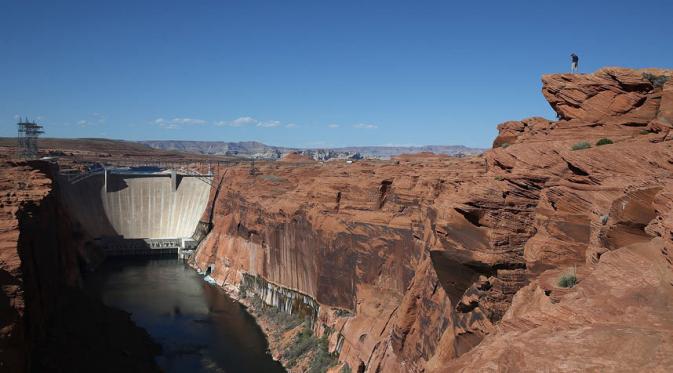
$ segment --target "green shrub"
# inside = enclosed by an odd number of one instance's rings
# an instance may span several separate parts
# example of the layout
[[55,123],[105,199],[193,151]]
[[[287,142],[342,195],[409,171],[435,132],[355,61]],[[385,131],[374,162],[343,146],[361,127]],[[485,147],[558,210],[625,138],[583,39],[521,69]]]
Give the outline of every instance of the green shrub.
[[246,284],[243,282],[241,282],[239,286],[239,297],[243,299],[247,297],[247,292],[248,288]]
[[596,142],[596,146],[600,146],[604,145],[613,144],[613,142],[611,139],[607,138],[601,138]]
[[651,82],[654,87],[658,88],[663,87],[663,85],[671,78],[663,75],[657,75],[649,73],[643,73],[643,77]]
[[336,316],[341,317],[350,317],[354,316],[352,312],[348,310],[342,309],[337,309],[334,311]]
[[504,143],[503,143],[499,146],[502,148],[508,148],[506,147],[510,146],[510,144],[506,142]]
[[340,370],[340,373],[352,373],[352,371],[350,367],[347,363],[344,363],[344,364]]
[[295,336],[295,340],[283,354],[283,357],[288,360],[288,366],[290,367],[294,366],[299,358],[313,349],[317,347],[319,342],[317,338],[315,338],[307,322],[305,322],[302,330]]
[[562,276],[561,277],[558,282],[558,286],[561,287],[566,288],[570,288],[574,287],[577,283],[577,279],[576,274],[572,273],[573,274],[566,274]]
[[253,309],[261,313],[265,310],[266,306],[260,298],[256,296],[254,296],[251,301]]
[[283,357],[288,360],[288,367],[294,366],[301,357],[313,352],[314,354],[310,362],[308,372],[311,373],[324,373],[329,368],[337,363],[337,359],[328,352],[328,342],[326,333],[321,339],[316,338],[308,322],[305,322],[301,331],[295,337],[294,343],[283,353]]
[[323,373],[327,371],[327,369],[336,364],[337,360],[329,353],[328,348],[328,344],[327,335],[325,334],[320,340],[317,351],[315,355],[311,361],[308,372],[311,373]]
[[641,136],[642,135],[646,135],[651,133],[651,131],[646,129],[644,129],[640,131]]
[[588,142],[584,141],[582,142],[581,142],[574,144],[571,148],[573,151],[578,150],[586,149],[591,148],[591,146]]

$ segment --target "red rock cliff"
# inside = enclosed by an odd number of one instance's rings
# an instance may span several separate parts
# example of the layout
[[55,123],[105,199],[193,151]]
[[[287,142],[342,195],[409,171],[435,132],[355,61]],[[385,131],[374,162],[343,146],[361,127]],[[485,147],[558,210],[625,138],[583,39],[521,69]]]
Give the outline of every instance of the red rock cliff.
[[[267,282],[310,296],[320,304],[317,332],[330,332],[330,348],[355,370],[383,372],[478,370],[535,370],[544,365],[552,370],[670,367],[673,329],[673,295],[671,257],[673,148],[669,132],[672,122],[673,88],[670,71],[609,68],[587,75],[551,75],[543,77],[543,93],[560,116],[558,121],[535,118],[501,124],[494,148],[480,156],[460,159],[437,156],[409,156],[390,161],[365,161],[353,163],[282,162],[258,164],[255,171],[239,166],[220,170],[221,186],[213,205],[213,229],[200,246],[194,259],[200,269],[212,268],[212,276],[222,285],[237,286],[245,274],[263,277]],[[557,287],[557,277],[575,266],[580,283],[570,290]],[[595,146],[600,138],[609,138],[613,144]]]
[[80,264],[93,263],[100,260],[95,250],[85,245],[85,238],[71,222],[59,203],[52,181],[57,166],[44,162],[34,161],[30,162],[1,160],[0,168],[0,372],[18,372],[153,371],[158,370],[152,358],[159,350],[143,331],[134,325],[126,313],[106,307],[97,300],[87,297],[79,290]]

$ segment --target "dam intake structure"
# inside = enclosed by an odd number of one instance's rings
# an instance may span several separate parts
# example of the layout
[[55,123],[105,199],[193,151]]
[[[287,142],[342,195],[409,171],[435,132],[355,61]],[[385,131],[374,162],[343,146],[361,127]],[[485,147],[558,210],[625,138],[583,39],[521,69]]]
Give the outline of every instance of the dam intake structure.
[[58,188],[67,211],[88,235],[101,247],[107,256],[173,254],[183,256],[191,254],[197,245],[194,235],[207,204],[212,182],[212,173],[205,174],[183,169],[167,169],[151,166],[110,168],[98,164],[84,172],[65,170],[58,175]]

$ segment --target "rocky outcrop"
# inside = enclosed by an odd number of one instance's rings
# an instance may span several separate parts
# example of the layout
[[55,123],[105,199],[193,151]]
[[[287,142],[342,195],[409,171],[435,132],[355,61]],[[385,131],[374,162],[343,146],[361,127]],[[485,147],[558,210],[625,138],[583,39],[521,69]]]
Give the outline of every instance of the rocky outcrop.
[[103,371],[157,371],[152,355],[158,354],[158,348],[141,329],[135,326],[126,313],[106,307],[98,301],[85,296],[79,288],[80,268],[94,266],[101,258],[94,248],[86,245],[86,239],[63,212],[52,183],[57,166],[44,162],[19,162],[2,160],[0,167],[0,371],[20,372],[26,371],[81,372],[94,370]]
[[[193,261],[203,270],[210,267],[217,283],[237,287],[248,275],[313,298],[319,306],[315,331],[329,334],[330,348],[354,370],[377,372],[449,371],[504,366],[516,371],[548,366],[551,370],[639,368],[646,357],[630,358],[623,350],[605,347],[604,343],[621,341],[625,346],[664,344],[647,358],[647,366],[655,370],[667,366],[671,341],[664,336],[670,330],[671,218],[669,185],[673,174],[673,147],[665,127],[670,110],[671,71],[610,69],[587,75],[551,75],[543,77],[543,93],[560,117],[556,122],[539,118],[503,123],[493,149],[480,156],[460,159],[438,156],[402,156],[390,161],[307,163],[259,163],[254,173],[241,166],[219,171],[222,184],[212,209],[213,229],[198,249]],[[570,291],[557,287],[558,276],[574,267],[581,282]],[[552,360],[558,344],[572,337],[586,344],[565,343],[562,363]],[[553,361],[544,366],[540,360],[523,361],[529,356],[546,356]],[[662,326],[657,333],[641,324]],[[608,145],[595,145],[600,138],[609,138]],[[580,360],[593,356],[591,366]],[[620,284],[633,276],[628,287]],[[631,305],[617,310],[617,304]]]
[[616,68],[605,68],[592,75],[569,74],[555,75],[548,75],[543,77],[543,94],[562,120],[576,120],[597,125],[619,125],[644,126],[656,116],[661,99],[661,92],[656,91],[652,82],[645,77],[642,71]]
[[666,372],[673,366],[673,297],[672,274],[662,257],[663,243],[660,237],[649,242],[637,243],[607,252],[602,256],[600,262],[578,271],[581,282],[570,290],[558,289],[556,281],[560,272],[550,271],[517,293],[509,310],[497,327],[497,331],[469,353],[443,367],[437,371],[473,371],[488,372],[509,371],[528,372],[551,371],[633,371]]
[[[21,371],[26,368],[27,352],[27,341],[30,337],[31,331],[26,328],[24,322],[26,315],[26,297],[19,241],[21,237],[20,230],[20,216],[27,217],[30,213],[20,208],[23,203],[29,209],[48,195],[51,189],[50,180],[36,170],[32,170],[27,164],[8,164],[3,164],[0,182],[0,188],[2,195],[1,205],[2,213],[0,217],[0,272],[2,287],[0,298],[0,366],[7,371]],[[43,294],[49,292],[52,282],[46,281]],[[44,323],[39,317],[40,309],[33,321],[38,325]],[[40,292],[34,294],[39,300]],[[23,242],[28,238],[24,235]]]

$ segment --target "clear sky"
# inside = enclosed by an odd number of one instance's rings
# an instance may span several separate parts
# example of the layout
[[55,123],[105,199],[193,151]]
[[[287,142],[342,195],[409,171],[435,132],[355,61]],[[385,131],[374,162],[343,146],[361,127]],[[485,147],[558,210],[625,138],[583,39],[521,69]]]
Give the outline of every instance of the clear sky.
[[540,75],[568,71],[571,51],[580,55],[580,71],[592,71],[602,66],[673,67],[673,1],[410,1],[243,0],[231,1],[135,1],[0,0],[0,136],[15,136],[15,115],[28,116],[45,125],[49,137],[105,137],[135,140],[152,139],[216,140],[229,141],[256,140],[275,145],[311,147],[354,145],[385,145],[460,144],[485,147],[494,139],[498,122],[532,116],[554,116],[540,93]]

